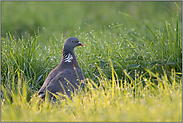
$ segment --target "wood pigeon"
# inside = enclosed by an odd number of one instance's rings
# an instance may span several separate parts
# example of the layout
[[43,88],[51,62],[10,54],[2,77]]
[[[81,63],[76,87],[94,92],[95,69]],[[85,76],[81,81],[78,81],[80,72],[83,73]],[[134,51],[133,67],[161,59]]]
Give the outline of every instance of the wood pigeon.
[[71,97],[71,92],[73,93],[77,92],[79,86],[81,87],[83,86],[84,76],[82,71],[79,66],[74,53],[74,48],[77,46],[84,46],[83,44],[79,42],[78,38],[74,37],[69,37],[71,38],[67,38],[63,46],[62,55],[62,59],[58,66],[50,72],[45,81],[40,89],[37,94],[44,100],[45,100],[45,95],[47,90],[48,95],[50,100],[52,99],[54,100],[56,99],[54,95],[55,94],[61,97],[61,98],[65,98],[57,93],[60,93],[64,95],[68,95],[68,97]]

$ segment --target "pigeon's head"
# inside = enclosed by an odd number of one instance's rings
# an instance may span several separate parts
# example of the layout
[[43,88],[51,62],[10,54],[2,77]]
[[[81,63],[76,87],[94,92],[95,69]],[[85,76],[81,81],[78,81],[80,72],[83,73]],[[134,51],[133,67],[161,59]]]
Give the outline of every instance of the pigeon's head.
[[65,49],[67,46],[67,48],[71,48],[71,49],[76,47],[77,46],[85,46],[80,42],[79,42],[78,38],[74,37],[69,37],[71,38],[67,38],[64,44]]

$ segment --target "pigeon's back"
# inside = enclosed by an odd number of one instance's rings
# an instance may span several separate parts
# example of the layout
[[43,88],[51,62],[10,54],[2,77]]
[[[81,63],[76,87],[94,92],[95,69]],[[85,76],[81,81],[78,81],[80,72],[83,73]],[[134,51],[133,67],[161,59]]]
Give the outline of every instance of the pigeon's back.
[[[77,91],[79,86],[82,87],[83,83],[82,84],[82,80],[84,80],[84,78],[82,70],[76,67],[77,68],[70,68],[58,73],[58,74],[54,76],[55,77],[50,80],[51,79],[46,79],[45,83],[44,84],[40,90],[39,90],[38,94],[41,95],[42,95],[43,100],[45,97],[45,93],[47,89],[48,91],[49,95],[52,97],[53,95],[51,93],[55,93],[53,94],[59,95],[58,93],[65,95],[71,96],[71,92],[74,93]],[[53,75],[55,74],[50,74],[50,76]],[[47,78],[52,78],[48,76]],[[51,92],[50,94],[49,92]]]

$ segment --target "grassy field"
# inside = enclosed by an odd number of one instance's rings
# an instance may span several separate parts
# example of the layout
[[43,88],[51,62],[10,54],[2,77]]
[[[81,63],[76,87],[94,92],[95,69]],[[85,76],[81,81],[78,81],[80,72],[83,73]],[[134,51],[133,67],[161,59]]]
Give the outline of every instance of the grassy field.
[[[1,1],[2,9],[1,22],[2,20],[1,54],[1,121],[15,121],[19,122],[24,121],[35,122],[84,121],[99,121],[107,122],[114,121],[123,122],[128,121],[155,122],[181,122],[182,120],[182,6],[182,2],[11,2]],[[65,39],[71,36],[75,36],[86,46],[83,48],[78,46],[75,50],[76,57],[86,79],[84,87],[79,94],[73,96],[73,100],[61,100],[61,102],[50,103],[49,101],[42,102],[36,95],[50,71],[57,66],[61,59],[62,49]],[[8,19],[11,15],[12,19]]]

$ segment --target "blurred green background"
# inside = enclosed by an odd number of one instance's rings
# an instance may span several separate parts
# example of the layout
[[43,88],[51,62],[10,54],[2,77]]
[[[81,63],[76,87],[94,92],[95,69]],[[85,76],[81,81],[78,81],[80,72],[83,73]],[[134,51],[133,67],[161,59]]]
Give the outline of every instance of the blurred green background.
[[[171,2],[165,1],[161,2],[157,1],[151,1],[147,2],[139,1],[134,1],[136,2],[131,1],[127,2],[123,1],[112,1],[108,2],[90,1],[71,1],[73,2],[65,1],[13,1],[15,2],[9,1],[1,1],[1,36],[5,37],[7,32],[9,32],[13,35],[15,34],[21,37],[25,32],[28,34],[33,35],[37,32],[39,26],[40,36],[44,31],[42,30],[46,29],[48,34],[53,34],[57,36],[62,34],[66,37],[73,36],[77,32],[96,30],[103,29],[108,29],[112,25],[123,24],[123,28],[133,28],[139,25],[133,25],[133,20],[126,16],[120,13],[125,13],[147,23],[156,24],[167,21],[171,21],[172,14],[177,15],[177,14],[181,15],[179,8],[175,5],[177,4],[180,8],[182,4],[181,0],[175,3],[176,2]],[[182,17],[181,16],[178,21],[182,21]]]

